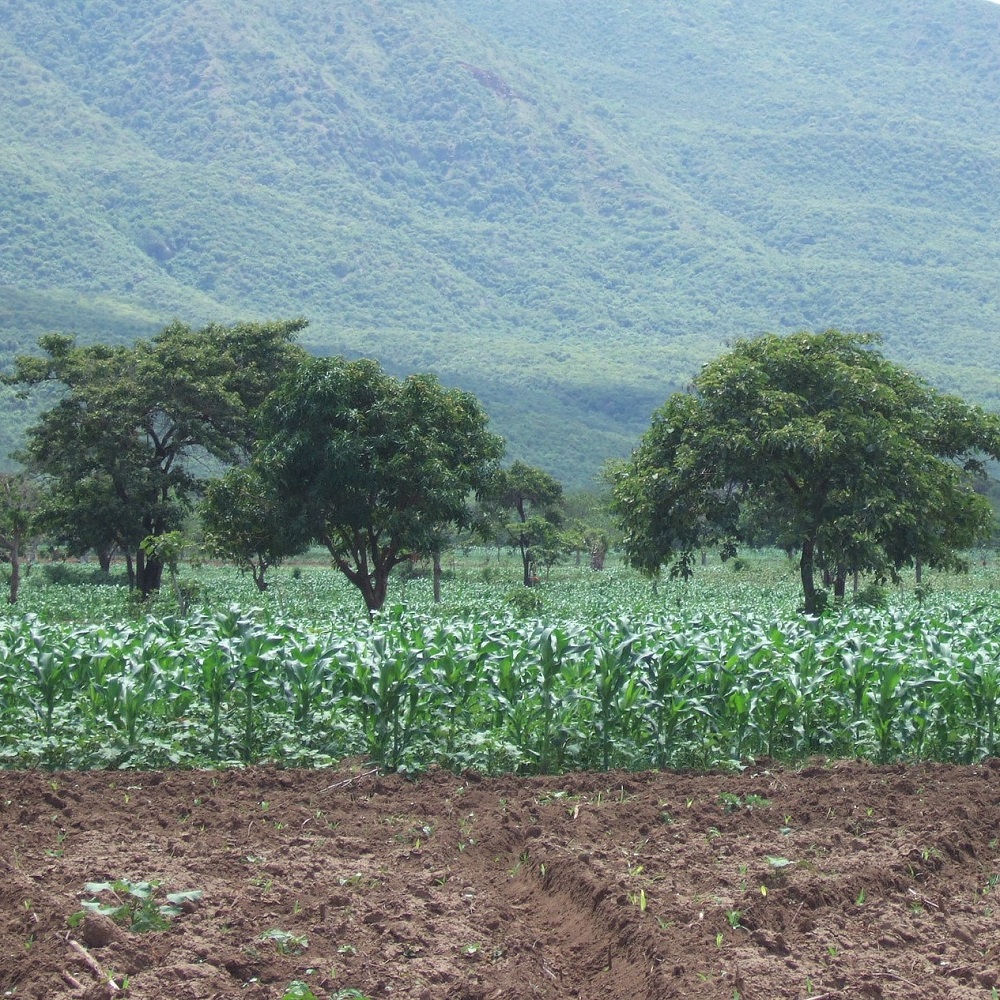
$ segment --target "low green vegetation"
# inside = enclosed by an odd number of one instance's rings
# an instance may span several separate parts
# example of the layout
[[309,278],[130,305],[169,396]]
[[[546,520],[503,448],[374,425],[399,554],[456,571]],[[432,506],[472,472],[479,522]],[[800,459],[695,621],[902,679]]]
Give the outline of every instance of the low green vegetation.
[[109,918],[133,933],[167,930],[172,919],[184,912],[184,906],[197,903],[203,895],[202,890],[193,890],[160,894],[160,880],[134,881],[122,878],[111,881],[85,883],[85,893],[91,898],[85,898],[82,902],[83,909],[70,917],[70,925],[74,926],[85,918],[87,913],[94,913]]
[[[747,552],[741,570],[713,558],[692,581],[649,582],[616,564],[601,572],[558,566],[549,580],[527,591],[541,600],[540,610],[511,608],[503,598],[520,575],[520,557],[476,551],[446,559],[443,602],[434,605],[427,575],[394,576],[385,610],[370,619],[345,580],[333,570],[306,564],[277,571],[267,595],[231,570],[181,567],[182,583],[197,575],[201,596],[182,615],[167,592],[139,608],[123,587],[80,582],[49,583],[37,565],[24,585],[21,604],[0,617],[0,766],[59,768],[230,767],[264,761],[289,766],[323,766],[360,753],[387,770],[418,771],[431,765],[528,774],[586,768],[736,767],[749,758],[866,757],[876,761],[927,759],[968,762],[1000,753],[1000,640],[996,570],[976,559],[969,576],[935,575],[918,600],[912,586],[888,588],[885,608],[838,604],[817,618],[797,615],[797,567],[780,553]],[[88,570],[67,566],[64,579],[81,579]],[[734,809],[761,805],[743,800]]]

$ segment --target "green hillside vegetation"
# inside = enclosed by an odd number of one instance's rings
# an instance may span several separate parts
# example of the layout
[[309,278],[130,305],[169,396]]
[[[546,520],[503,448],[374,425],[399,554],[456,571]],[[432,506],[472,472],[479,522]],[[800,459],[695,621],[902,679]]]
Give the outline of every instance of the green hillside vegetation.
[[[995,193],[1000,150],[1000,7],[977,0],[846,5],[822,0],[752,4],[736,0],[600,3],[595,0],[424,0],[289,4],[100,0],[74,5],[7,0],[0,14],[0,236],[0,363],[54,328],[87,340],[144,337],[176,317],[189,324],[304,315],[311,321],[303,342],[318,354],[374,355],[392,372],[431,371],[481,398],[514,457],[548,468],[569,485],[585,485],[606,458],[628,452],[658,405],[737,335],[830,327],[883,332],[887,354],[947,389],[992,406],[1000,396],[994,357],[1000,229]],[[15,445],[28,417],[5,395],[0,451]]]

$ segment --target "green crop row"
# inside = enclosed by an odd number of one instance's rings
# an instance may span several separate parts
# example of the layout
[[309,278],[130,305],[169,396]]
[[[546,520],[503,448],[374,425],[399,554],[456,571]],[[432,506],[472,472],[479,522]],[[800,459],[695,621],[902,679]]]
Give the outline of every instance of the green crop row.
[[518,619],[505,612],[445,616],[399,608],[372,623],[346,617],[325,628],[235,609],[143,620],[69,624],[28,617],[0,621],[0,766],[49,768],[233,766],[269,760],[291,766],[319,766],[361,753],[388,769],[417,769],[431,765],[526,773],[617,767],[729,766],[753,756],[797,760],[814,755],[973,761],[998,752],[1000,700],[1000,629],[991,610],[938,606],[933,609],[865,610],[814,620],[706,611],[660,612],[551,622]]

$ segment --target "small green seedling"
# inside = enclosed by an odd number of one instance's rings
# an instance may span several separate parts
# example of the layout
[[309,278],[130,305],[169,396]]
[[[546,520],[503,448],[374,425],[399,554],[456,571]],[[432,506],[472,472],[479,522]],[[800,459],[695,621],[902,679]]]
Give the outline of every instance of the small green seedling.
[[775,856],[767,856],[766,859],[770,867],[777,871],[785,869],[796,864],[792,861],[783,857]]
[[83,910],[69,917],[70,926],[76,926],[82,922],[87,912],[91,912],[107,916],[116,923],[136,933],[164,930],[169,926],[169,921],[183,912],[183,906],[201,899],[203,894],[200,889],[166,894],[164,902],[158,903],[156,897],[160,884],[159,880],[135,882],[125,879],[119,879],[111,882],[87,882],[84,888],[94,898],[82,900]]
[[282,1000],[318,1000],[316,995],[305,982],[298,980],[290,982],[282,997]]
[[278,929],[272,929],[261,935],[259,940],[273,942],[278,952],[283,955],[301,955],[309,946],[308,938],[304,935],[300,935],[289,931]]

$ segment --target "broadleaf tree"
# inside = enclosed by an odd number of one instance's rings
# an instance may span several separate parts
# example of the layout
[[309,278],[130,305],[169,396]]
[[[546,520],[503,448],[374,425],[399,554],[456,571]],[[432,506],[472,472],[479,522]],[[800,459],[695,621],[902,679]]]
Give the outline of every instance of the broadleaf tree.
[[293,320],[259,324],[212,325],[196,331],[176,322],[152,338],[129,346],[77,345],[73,337],[50,333],[39,340],[43,355],[17,357],[14,371],[4,379],[26,391],[37,385],[56,385],[62,395],[28,432],[28,442],[19,457],[29,467],[49,478],[52,497],[46,519],[71,550],[120,548],[126,554],[131,582],[145,595],[160,587],[163,565],[153,546],[142,547],[143,540],[179,529],[199,496],[204,476],[220,463],[245,462],[254,444],[255,413],[283,373],[305,353],[291,341],[306,321]]
[[0,473],[0,560],[8,562],[10,566],[10,574],[8,590],[8,604],[16,604],[19,594],[22,561],[27,549],[38,536],[39,514],[42,492],[37,481],[26,473]]
[[384,372],[376,361],[366,359],[320,358],[304,363],[271,397],[264,409],[264,441],[252,466],[280,499],[283,515],[297,535],[325,545],[337,567],[360,592],[370,615],[384,607],[391,570],[403,561],[435,549],[446,526],[465,526],[470,518],[469,499],[482,489],[503,451],[502,439],[488,431],[488,417],[475,397],[464,391],[444,387],[431,375],[413,375],[401,380]]
[[989,502],[975,489],[985,470],[984,457],[1000,458],[1000,417],[937,390],[880,354],[877,336],[828,331],[740,340],[729,352],[704,367],[688,392],[672,395],[658,411],[633,456],[612,471],[614,511],[624,532],[625,557],[635,566],[652,573],[669,563],[675,572],[689,572],[695,548],[712,541],[735,547],[764,524],[798,550],[805,612],[820,611],[823,598],[814,581],[817,568],[832,569],[841,592],[845,571],[867,572],[893,578],[902,567],[916,562],[941,567],[956,565],[960,552],[989,531],[994,516]]
[[482,532],[501,543],[516,549],[521,556],[524,586],[529,587],[536,581],[538,564],[551,566],[564,546],[560,531],[564,519],[565,501],[562,485],[547,471],[517,460],[510,467],[497,470],[489,483],[482,500]]
[[206,547],[212,554],[231,562],[242,571],[250,573],[258,591],[267,590],[267,569],[281,564],[283,559],[302,551],[309,541],[296,530],[297,525],[286,516],[273,483],[265,480],[254,467],[234,467],[207,485],[200,511]]

